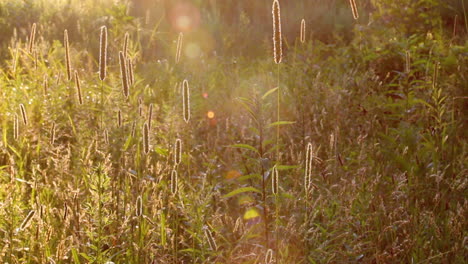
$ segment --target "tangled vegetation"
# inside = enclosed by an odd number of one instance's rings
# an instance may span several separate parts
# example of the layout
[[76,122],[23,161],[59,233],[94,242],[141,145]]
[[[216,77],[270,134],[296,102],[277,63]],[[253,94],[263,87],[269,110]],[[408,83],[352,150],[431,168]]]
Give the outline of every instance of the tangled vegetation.
[[0,259],[2,263],[398,263],[466,263],[468,254],[468,180],[467,159],[468,23],[464,0],[371,0],[315,1],[241,0],[237,1],[155,0],[0,0]]

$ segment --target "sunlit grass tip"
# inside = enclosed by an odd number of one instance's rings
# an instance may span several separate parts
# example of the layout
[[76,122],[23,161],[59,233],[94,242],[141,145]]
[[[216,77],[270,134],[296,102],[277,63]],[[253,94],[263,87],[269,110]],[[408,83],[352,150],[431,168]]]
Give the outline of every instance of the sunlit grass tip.
[[181,31],[178,36],[176,49],[176,53],[175,60],[176,64],[179,63],[181,55],[182,46],[183,40],[183,34]]
[[64,39],[65,55],[66,67],[67,75],[67,79],[69,82],[72,78],[71,67],[70,54],[69,41],[68,32],[65,28],[64,33]]
[[140,194],[137,198],[136,203],[135,212],[137,217],[139,217],[143,215],[143,207],[142,198]]
[[311,143],[308,143],[306,152],[305,169],[304,182],[306,191],[310,190],[312,182],[312,175],[313,155],[313,147]]
[[178,173],[174,168],[171,172],[170,179],[170,188],[172,195],[175,195],[177,193],[178,189]]
[[75,70],[74,74],[76,87],[77,91],[78,98],[80,106],[81,105],[83,105],[83,100],[81,88],[80,81],[78,74],[79,73]]
[[32,26],[29,39],[28,50],[29,53],[32,54],[34,49],[34,45],[36,33],[36,23],[33,23]]
[[273,24],[273,38],[274,56],[274,60],[276,64],[277,64],[281,63],[282,57],[283,56],[282,51],[282,41],[281,24],[280,7],[279,2],[278,0],[274,0],[272,8]]
[[121,78],[123,90],[123,93],[126,98],[128,98],[129,94],[129,86],[128,82],[127,69],[126,60],[123,52],[121,50],[119,53],[119,59],[121,74]]
[[352,11],[353,17],[356,21],[359,17],[359,16],[357,8],[356,1],[354,0],[350,0],[350,4]]
[[20,226],[20,230],[24,230],[28,225],[33,218],[36,212],[35,210],[31,210],[23,221]]
[[143,149],[145,154],[148,154],[150,149],[149,138],[149,127],[147,123],[144,123],[143,130]]
[[279,191],[279,175],[278,170],[276,164],[272,169],[272,193],[275,195],[277,195]]
[[25,107],[23,104],[20,104],[20,109],[23,121],[23,122],[26,126],[28,123],[28,119]]
[[212,251],[216,251],[218,247],[217,246],[216,242],[210,229],[208,228],[210,227],[205,227],[204,229],[204,233],[210,248]]
[[182,157],[182,143],[181,139],[176,139],[176,141],[174,147],[174,160],[175,166],[179,165],[181,161]]
[[102,82],[106,77],[107,71],[106,73],[107,61],[107,29],[106,25],[101,27],[100,38],[100,45],[99,64],[99,77]]
[[187,80],[184,80],[183,83],[183,106],[183,117],[185,122],[188,123],[190,119],[190,96],[189,85]]
[[306,23],[305,19],[302,19],[301,22],[300,35],[300,39],[301,43],[305,43],[306,33]]

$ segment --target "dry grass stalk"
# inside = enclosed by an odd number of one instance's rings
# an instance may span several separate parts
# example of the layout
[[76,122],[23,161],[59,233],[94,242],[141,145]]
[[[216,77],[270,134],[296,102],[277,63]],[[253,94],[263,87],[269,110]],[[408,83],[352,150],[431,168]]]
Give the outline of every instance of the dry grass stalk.
[[265,255],[265,264],[269,264],[273,263],[273,251],[272,249],[268,249]]
[[281,63],[282,57],[282,41],[281,24],[280,7],[279,2],[278,0],[274,0],[272,8],[273,22],[273,38],[274,56],[274,60],[276,64],[277,64]]
[[55,141],[55,134],[56,126],[55,122],[53,123],[52,124],[52,125],[50,133],[50,144],[53,145]]
[[149,142],[149,127],[147,123],[144,123],[143,130],[143,145],[144,153],[147,154],[148,154],[150,149]]
[[151,128],[151,124],[153,112],[153,104],[150,104],[149,108],[148,117],[148,126],[150,130]]
[[30,34],[29,42],[28,47],[28,51],[30,54],[32,53],[34,49],[34,45],[36,32],[36,23],[33,23]]
[[181,31],[178,36],[176,51],[175,61],[177,65],[177,63],[179,63],[181,55],[182,46],[183,40],[183,34]]
[[184,80],[183,83],[183,114],[184,120],[187,124],[189,122],[190,118],[190,98],[189,85],[187,80]]
[[13,135],[15,140],[18,139],[19,135],[19,119],[17,114],[16,113],[14,117],[13,130]]
[[176,141],[174,147],[174,160],[175,166],[178,166],[180,164],[182,157],[182,143],[181,139],[176,139]]
[[119,54],[119,58],[121,74],[121,77],[123,89],[123,93],[126,98],[128,98],[129,94],[128,77],[126,68],[127,68],[125,56],[124,56],[123,52],[120,51]]
[[77,92],[79,103],[81,105],[83,104],[83,100],[81,88],[80,81],[78,74],[78,72],[76,71],[74,72],[75,80],[75,81]]
[[66,67],[67,75],[67,79],[69,82],[72,78],[71,69],[70,52],[69,44],[68,31],[66,30],[64,30],[64,39],[65,53]]
[[132,125],[131,135],[134,139],[135,138],[136,128],[136,121],[134,121]]
[[134,83],[134,77],[133,64],[131,59],[129,58],[127,59],[128,73],[129,81],[129,85],[133,85]]
[[122,125],[122,114],[120,108],[118,111],[118,127],[120,128]]
[[272,192],[274,195],[278,195],[279,189],[279,174],[277,168],[277,166],[275,165],[272,170]]
[[47,95],[48,91],[48,76],[45,74],[44,73],[43,82],[44,95]]
[[99,77],[102,82],[106,77],[107,56],[107,29],[106,25],[101,27],[100,38],[100,48],[99,65],[99,69],[100,69],[99,73]]
[[20,230],[24,230],[28,225],[33,218],[35,214],[36,211],[35,210],[31,210],[23,221],[20,227]]
[[123,50],[123,54],[125,59],[127,58],[128,50],[129,37],[129,33],[127,32],[126,32],[124,37]]
[[177,193],[178,189],[178,173],[174,168],[171,173],[170,184],[170,188],[172,195],[175,195]]
[[355,0],[350,0],[350,4],[352,11],[353,17],[356,21],[359,17],[359,16],[356,3]]
[[137,197],[135,211],[137,217],[139,217],[143,215],[143,210],[142,199],[141,195]]
[[107,129],[105,129],[104,132],[104,140],[105,144],[109,144],[109,134]]
[[302,19],[301,24],[300,35],[300,39],[301,43],[305,43],[306,33],[306,24],[305,19]]
[[22,116],[23,121],[26,126],[28,123],[27,112],[26,114],[25,106],[22,104],[20,104],[20,109]]
[[211,230],[210,232],[209,227],[206,227],[204,230],[205,236],[212,251],[216,251],[218,247],[217,246],[216,242],[213,236]]
[[313,155],[313,148],[311,143],[308,143],[306,152],[305,169],[304,182],[306,191],[309,191],[312,185],[312,175]]
[[33,49],[33,55],[32,55],[34,59],[34,69],[37,70],[38,66],[38,53],[36,49]]
[[405,57],[406,61],[405,66],[405,71],[406,73],[410,73],[411,67],[411,56],[410,51],[407,50],[405,53]]
[[14,75],[16,73],[17,63],[18,61],[19,47],[18,43],[16,43],[15,54],[13,60],[13,69],[12,71]]

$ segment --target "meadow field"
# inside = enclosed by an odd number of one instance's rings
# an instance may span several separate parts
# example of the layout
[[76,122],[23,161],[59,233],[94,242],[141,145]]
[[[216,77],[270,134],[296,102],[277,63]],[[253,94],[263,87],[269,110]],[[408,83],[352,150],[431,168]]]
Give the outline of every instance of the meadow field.
[[0,0],[0,263],[130,263],[220,263],[235,264],[366,263],[385,264],[468,263],[468,132],[468,2],[461,0],[39,0]]

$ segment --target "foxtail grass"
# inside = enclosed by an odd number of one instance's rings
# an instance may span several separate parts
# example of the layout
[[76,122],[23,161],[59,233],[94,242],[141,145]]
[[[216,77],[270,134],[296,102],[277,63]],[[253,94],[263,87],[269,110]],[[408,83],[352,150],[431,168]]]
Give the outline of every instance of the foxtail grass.
[[[305,191],[308,193],[312,185],[312,175],[313,155],[313,147],[311,143],[308,143],[306,153],[305,167],[304,182]],[[333,137],[331,137],[331,141],[334,141]],[[334,144],[332,143],[331,143],[329,144]]]
[[18,139],[19,135],[19,119],[17,114],[15,114],[13,124],[13,135],[15,140]]
[[278,0],[274,0],[272,8],[273,22],[273,38],[274,56],[274,60],[277,65],[281,62],[283,54],[282,53],[282,41],[281,24],[280,7],[279,2]]
[[175,196],[178,190],[178,174],[177,170],[173,169],[171,172],[170,179],[170,186],[171,194]]
[[178,36],[177,44],[176,49],[176,53],[175,60],[176,64],[179,63],[181,55],[182,46],[183,42],[183,34],[181,31]]
[[184,80],[183,83],[183,106],[183,117],[185,122],[188,123],[190,119],[190,96],[189,85],[187,80]]
[[127,60],[128,73],[129,81],[129,85],[133,85],[134,83],[134,73],[132,60],[129,57]]
[[151,131],[152,118],[153,114],[153,104],[151,103],[149,107],[148,116],[148,121],[147,119],[148,127]]
[[74,74],[76,87],[77,91],[78,99],[80,105],[83,105],[83,100],[81,88],[80,81],[78,74],[79,73],[75,70]]
[[275,165],[272,169],[272,192],[274,195],[278,195],[279,187],[279,176],[277,166]]
[[204,229],[204,233],[210,248],[213,251],[217,251],[218,247],[211,231],[209,227],[207,227]]
[[125,56],[123,52],[121,50],[119,53],[119,58],[121,74],[121,78],[123,90],[123,93],[126,98],[128,98],[129,94],[129,89],[127,72],[126,68],[127,68]]
[[182,143],[181,139],[176,139],[176,141],[174,147],[174,162],[175,166],[178,166],[180,164],[182,156]]
[[64,37],[65,55],[66,69],[67,75],[67,79],[69,82],[72,78],[71,67],[70,54],[69,41],[68,32],[65,28],[64,33]]
[[31,210],[23,221],[20,226],[20,230],[23,230],[28,227],[29,224],[33,218],[36,212],[35,210]]
[[273,262],[273,251],[272,249],[268,249],[265,255],[265,264],[272,264]]
[[50,144],[53,145],[55,141],[56,131],[56,126],[55,122],[51,124],[53,125],[52,126],[50,132]]
[[47,95],[48,91],[48,78],[47,74],[44,74],[43,79],[43,85],[44,95]]
[[350,0],[350,4],[353,16],[353,17],[356,21],[359,17],[359,16],[356,3],[355,0]]
[[143,149],[145,154],[148,154],[149,152],[150,147],[149,140],[149,127],[147,123],[144,123],[143,130]]
[[104,129],[103,135],[104,133],[104,140],[105,144],[109,145],[107,144],[109,144],[109,136],[108,129]]
[[301,43],[305,43],[306,35],[306,23],[305,19],[302,19],[301,22],[300,35],[300,39]]
[[20,109],[24,125],[27,125],[28,123],[28,119],[27,114],[25,108],[26,107],[22,104],[20,104]]
[[33,23],[30,34],[29,42],[28,47],[28,51],[31,55],[32,54],[34,49],[34,45],[36,33],[36,23]]
[[106,25],[101,27],[100,38],[100,44],[99,63],[99,77],[101,81],[104,81],[106,77],[107,71],[106,73],[107,61],[107,29]]
[[119,129],[122,125],[122,113],[120,109],[118,111],[117,117],[118,115],[118,124],[117,122]]
[[137,197],[135,208],[135,213],[137,217],[141,217],[143,214],[143,206],[142,199],[141,195]]
[[408,75],[410,73],[411,69],[411,56],[410,51],[407,50],[405,53],[405,71]]
[[123,50],[122,48],[124,58],[126,59],[128,54],[128,48],[129,38],[129,34],[127,31],[124,36]]

